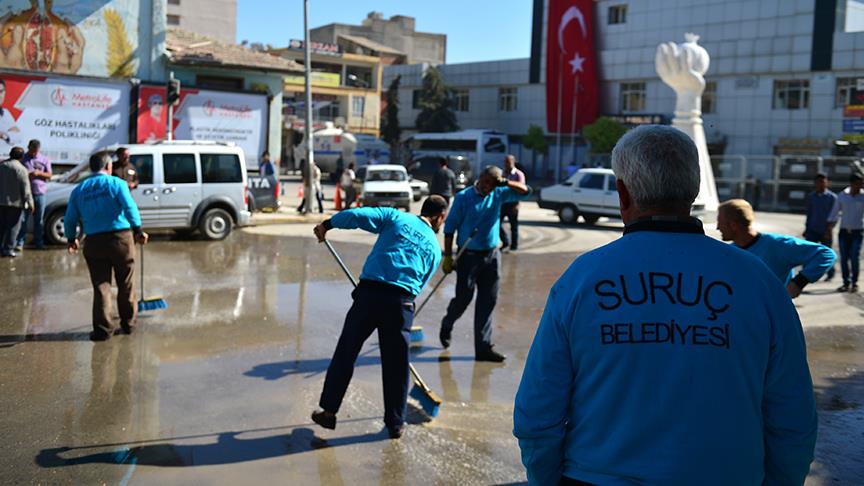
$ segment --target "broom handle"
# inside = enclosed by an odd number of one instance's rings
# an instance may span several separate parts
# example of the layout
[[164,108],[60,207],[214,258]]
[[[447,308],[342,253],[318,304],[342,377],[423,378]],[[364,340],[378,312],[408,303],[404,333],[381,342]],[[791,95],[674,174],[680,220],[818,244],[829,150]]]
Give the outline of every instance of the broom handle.
[[143,301],[145,300],[144,295],[144,245],[141,245],[140,266],[140,281],[141,295],[140,300]]
[[[440,277],[430,292],[424,299],[416,310],[415,313],[415,319],[444,281],[449,274],[445,274]],[[455,262],[457,263],[463,252],[467,249],[468,245],[477,233],[477,228],[475,228],[465,242],[459,249],[456,255]]]
[[[354,287],[357,288],[357,282],[341,258],[332,246],[329,241],[325,239],[324,242],[331,254],[337,262]],[[413,377],[421,386],[421,388],[428,389],[428,387],[417,372],[412,363],[409,362],[409,369]]]

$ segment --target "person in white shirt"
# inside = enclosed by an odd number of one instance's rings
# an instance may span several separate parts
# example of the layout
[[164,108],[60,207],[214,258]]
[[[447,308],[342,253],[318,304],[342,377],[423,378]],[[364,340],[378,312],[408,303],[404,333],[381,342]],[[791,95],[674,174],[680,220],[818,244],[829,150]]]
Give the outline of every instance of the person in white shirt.
[[862,190],[864,179],[861,174],[853,172],[850,178],[850,186],[840,193],[828,218],[829,233],[839,220],[838,244],[840,253],[840,263],[843,280],[843,285],[836,290],[840,292],[858,292],[859,259],[864,233],[864,194]]
[[354,182],[356,178],[356,175],[354,171],[355,165],[352,161],[345,170],[343,170],[340,180],[340,185],[345,192],[346,196],[345,195],[344,208],[346,209],[350,208],[356,198],[356,191],[354,187]]

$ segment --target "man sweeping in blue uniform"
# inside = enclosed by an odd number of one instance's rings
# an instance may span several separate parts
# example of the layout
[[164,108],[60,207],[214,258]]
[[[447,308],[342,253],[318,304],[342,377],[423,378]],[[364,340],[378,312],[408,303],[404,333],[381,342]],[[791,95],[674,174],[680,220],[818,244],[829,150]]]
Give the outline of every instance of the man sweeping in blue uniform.
[[419,217],[390,208],[360,208],[343,211],[313,228],[319,242],[323,242],[328,231],[334,228],[347,229],[360,229],[380,235],[364,265],[358,285],[352,294],[354,301],[346,317],[343,329],[327,372],[319,404],[322,410],[312,413],[312,421],[325,428],[335,429],[339,409],[352,376],[356,359],[366,339],[377,329],[381,355],[385,412],[384,421],[390,437],[395,439],[401,437],[405,419],[409,381],[409,355],[410,333],[414,312],[414,300],[431,277],[441,260],[441,251],[436,235],[447,216],[447,203],[441,196],[432,195],[424,202]]
[[757,257],[704,235],[701,222],[688,214],[700,188],[699,154],[691,138],[673,127],[644,125],[625,134],[611,153],[625,231],[621,239],[579,256],[552,287],[527,360],[514,408],[514,427],[530,485],[572,484],[750,485],[769,484],[803,485],[816,445],[817,414],[800,320],[779,279]]
[[[719,205],[717,217],[717,227],[724,241],[732,241],[734,245],[755,255],[765,263],[787,288],[787,292],[791,298],[797,298],[807,284],[818,281],[833,265],[836,258],[835,252],[827,246],[786,235],[758,232],[753,228],[754,218],[753,207],[744,199],[731,199]],[[794,268],[804,267],[795,275]]]

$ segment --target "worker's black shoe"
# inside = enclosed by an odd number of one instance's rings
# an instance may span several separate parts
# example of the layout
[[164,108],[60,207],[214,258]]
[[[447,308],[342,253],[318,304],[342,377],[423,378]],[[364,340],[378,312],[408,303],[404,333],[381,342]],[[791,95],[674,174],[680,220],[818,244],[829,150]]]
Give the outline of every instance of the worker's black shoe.
[[111,334],[108,334],[104,332],[91,331],[89,335],[89,340],[95,342],[106,341],[111,338]]
[[327,411],[322,410],[313,412],[311,416],[313,422],[324,428],[334,430],[336,426],[337,419],[335,414]]
[[500,363],[505,361],[506,356],[502,354],[497,352],[490,347],[488,350],[478,351],[475,355],[475,361],[480,361]]
[[450,345],[452,337],[452,332],[446,330],[442,328],[439,333],[439,338],[441,344],[444,349],[448,349]]
[[856,293],[860,290],[859,289],[857,284],[852,284],[849,289],[849,292],[852,293]]
[[390,439],[398,439],[402,437],[403,433],[403,426],[389,426],[387,427],[388,433],[388,435]]
[[850,287],[849,284],[844,283],[841,287],[837,288],[837,292],[848,292]]

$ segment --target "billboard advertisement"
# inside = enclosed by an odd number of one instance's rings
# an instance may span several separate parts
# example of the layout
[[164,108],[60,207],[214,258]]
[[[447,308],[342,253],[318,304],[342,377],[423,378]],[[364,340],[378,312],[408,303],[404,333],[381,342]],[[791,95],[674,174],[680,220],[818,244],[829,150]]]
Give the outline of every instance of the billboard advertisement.
[[[248,166],[256,166],[261,153],[265,150],[268,125],[268,101],[266,95],[182,88],[179,105],[174,108],[173,123],[173,138],[177,140],[197,140],[223,142],[231,142],[243,148]],[[139,90],[137,136],[139,143],[164,139],[167,114],[164,98],[166,94],[166,86],[141,86]]]
[[87,80],[15,75],[0,73],[0,154],[8,154],[12,146],[26,146],[29,139],[40,139],[43,153],[57,163],[76,163],[86,160],[94,150],[110,145],[128,143],[128,111],[130,87],[128,83],[117,83]]
[[139,0],[3,0],[0,4],[0,68],[5,68],[61,74],[71,74],[101,77],[132,77],[136,74],[139,33]]

